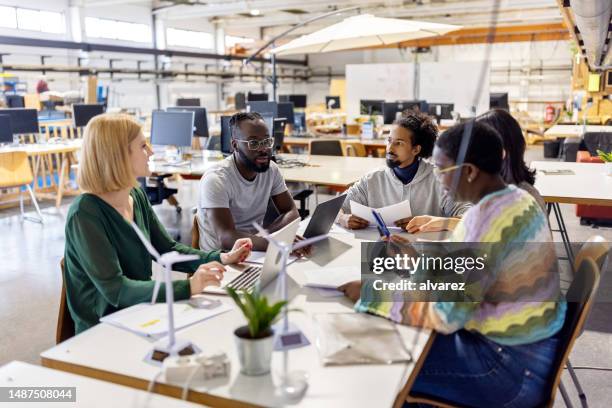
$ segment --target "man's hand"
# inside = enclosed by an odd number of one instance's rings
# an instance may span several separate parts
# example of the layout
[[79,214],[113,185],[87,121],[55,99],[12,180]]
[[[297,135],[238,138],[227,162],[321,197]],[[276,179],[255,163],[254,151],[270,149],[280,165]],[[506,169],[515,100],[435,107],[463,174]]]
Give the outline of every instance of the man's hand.
[[339,218],[338,223],[343,227],[349,229],[363,229],[368,227],[370,223],[366,220],[352,214],[342,214]]
[[[308,245],[308,246],[303,247],[296,250],[292,252],[292,256],[293,255],[300,258],[302,257],[309,256],[312,252],[312,245]],[[294,243],[299,243],[299,242],[304,240],[305,238],[299,235],[295,235]]]
[[445,230],[453,230],[458,220],[454,218],[438,217],[424,215],[422,216],[417,216],[412,218],[405,228],[409,233],[424,232],[437,232]]
[[200,265],[191,278],[189,278],[191,294],[192,296],[199,294],[208,286],[219,286],[226,268],[218,262],[214,261]]
[[406,229],[406,227],[409,223],[414,217],[408,217],[404,218],[397,220],[394,222],[395,226],[404,229]]
[[346,296],[354,302],[358,302],[356,301],[359,300],[361,292],[361,281],[354,281],[341,285],[338,290],[343,292]]

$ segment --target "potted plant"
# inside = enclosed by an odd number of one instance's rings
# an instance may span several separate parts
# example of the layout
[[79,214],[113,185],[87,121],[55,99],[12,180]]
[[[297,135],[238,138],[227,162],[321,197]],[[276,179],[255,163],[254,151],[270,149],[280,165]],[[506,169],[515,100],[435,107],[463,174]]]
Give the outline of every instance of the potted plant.
[[241,365],[241,373],[248,375],[260,375],[267,374],[270,370],[271,356],[273,349],[274,332],[271,326],[277,319],[283,307],[288,302],[280,301],[272,305],[268,304],[268,299],[256,289],[252,293],[244,292],[240,294],[228,287],[227,292],[243,313],[247,321],[247,325],[237,328],[234,332],[235,339],[238,349],[239,360]]
[[602,159],[605,164],[606,174],[610,176],[612,176],[612,152],[607,153],[601,150],[597,150],[598,155],[600,159]]

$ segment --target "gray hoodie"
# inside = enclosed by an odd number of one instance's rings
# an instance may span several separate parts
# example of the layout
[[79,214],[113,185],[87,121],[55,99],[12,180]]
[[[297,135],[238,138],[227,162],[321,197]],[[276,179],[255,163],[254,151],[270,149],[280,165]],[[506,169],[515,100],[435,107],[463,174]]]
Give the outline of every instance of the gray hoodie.
[[345,213],[351,213],[350,206],[351,200],[373,208],[378,208],[399,203],[406,200],[410,202],[412,216],[425,215],[451,217],[459,217],[472,205],[468,203],[455,203],[448,195],[444,193],[442,187],[437,181],[433,172],[434,166],[425,159],[421,159],[416,174],[411,182],[404,185],[390,168],[386,167],[375,170],[364,176],[347,190],[347,196],[342,208]]

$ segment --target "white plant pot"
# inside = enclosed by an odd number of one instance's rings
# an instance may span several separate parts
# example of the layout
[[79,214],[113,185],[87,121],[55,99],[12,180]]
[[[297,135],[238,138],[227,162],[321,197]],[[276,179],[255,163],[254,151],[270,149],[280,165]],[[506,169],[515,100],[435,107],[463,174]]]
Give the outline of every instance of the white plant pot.
[[248,338],[248,326],[242,326],[234,331],[234,335],[238,351],[238,355],[241,367],[241,373],[250,376],[264,375],[270,372],[271,360],[274,336],[272,330],[270,330],[270,335],[262,338],[254,339]]
[[606,162],[605,165],[605,172],[608,176],[612,176],[612,162]]

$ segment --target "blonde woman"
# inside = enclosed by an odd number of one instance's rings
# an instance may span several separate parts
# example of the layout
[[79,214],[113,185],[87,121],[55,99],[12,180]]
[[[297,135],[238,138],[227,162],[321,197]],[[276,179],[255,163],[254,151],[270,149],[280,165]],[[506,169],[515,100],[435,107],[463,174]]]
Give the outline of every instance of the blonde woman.
[[[176,301],[201,293],[206,286],[219,284],[225,269],[223,265],[241,262],[249,255],[252,245],[249,239],[239,239],[228,254],[217,251],[206,252],[194,249],[173,240],[158,219],[143,191],[137,187],[137,178],[149,176],[148,160],[152,153],[138,124],[128,116],[104,114],[96,117],[89,122],[84,135],[80,168],[78,174],[78,184],[85,192],[75,199],[69,210],[66,225],[65,272],[66,293],[70,312],[75,322],[75,332],[79,333],[97,324],[102,316],[138,303],[150,301],[154,285],[151,276],[152,259],[129,223],[135,222],[161,254],[170,251],[200,255],[200,260],[177,264],[174,269],[186,272],[195,272],[191,278],[172,282]],[[157,301],[165,301],[165,290],[162,286]]]

